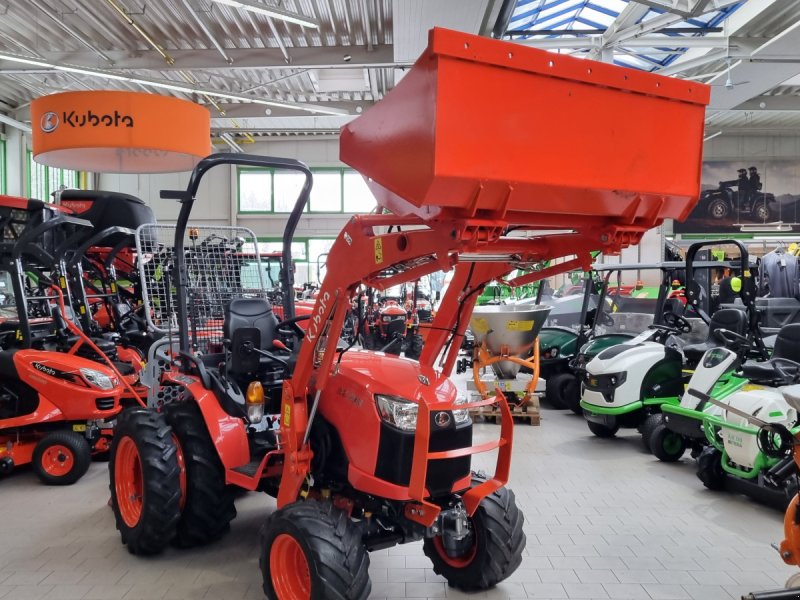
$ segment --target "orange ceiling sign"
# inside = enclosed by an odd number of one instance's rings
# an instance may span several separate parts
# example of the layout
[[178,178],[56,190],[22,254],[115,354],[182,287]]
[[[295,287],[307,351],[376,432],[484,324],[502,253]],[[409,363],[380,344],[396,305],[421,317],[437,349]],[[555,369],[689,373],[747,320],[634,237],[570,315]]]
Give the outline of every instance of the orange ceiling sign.
[[31,105],[31,116],[33,133],[33,154],[36,162],[49,166],[96,172],[127,173],[152,173],[190,171],[199,160],[210,153],[210,113],[204,108],[191,102],[171,97],[142,93],[118,91],[85,91],[53,94],[34,100]]

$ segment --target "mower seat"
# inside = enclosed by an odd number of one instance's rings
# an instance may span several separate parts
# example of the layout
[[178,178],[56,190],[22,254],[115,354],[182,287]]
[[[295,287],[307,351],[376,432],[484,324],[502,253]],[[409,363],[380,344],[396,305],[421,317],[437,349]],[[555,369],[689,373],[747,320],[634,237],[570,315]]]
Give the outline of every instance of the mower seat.
[[[783,358],[800,363],[800,323],[793,323],[782,327],[776,337],[772,358]],[[768,382],[783,379],[772,360],[761,362],[752,360],[745,362],[741,369],[744,376],[752,381]]]
[[683,347],[683,352],[688,362],[693,363],[699,362],[705,352],[710,349],[723,346],[723,344],[713,333],[718,329],[725,329],[743,336],[747,333],[747,314],[742,310],[732,308],[718,309],[712,317],[710,322],[706,341],[698,344],[689,344]]

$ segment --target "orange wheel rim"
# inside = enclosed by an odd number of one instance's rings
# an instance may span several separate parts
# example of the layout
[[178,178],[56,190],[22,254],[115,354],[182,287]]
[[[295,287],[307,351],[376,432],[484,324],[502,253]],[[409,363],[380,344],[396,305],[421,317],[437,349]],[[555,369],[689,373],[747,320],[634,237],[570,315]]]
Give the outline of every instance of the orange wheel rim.
[[180,510],[183,511],[186,501],[187,494],[186,490],[187,486],[187,478],[184,455],[182,451],[182,447],[177,436],[173,433],[172,438],[176,448],[176,457],[179,469],[180,500],[179,505]]
[[270,552],[269,566],[272,585],[278,600],[310,600],[311,594],[311,578],[308,563],[302,548],[297,540],[289,534],[280,534],[273,542]]
[[460,556],[455,557],[448,555],[443,545],[441,536],[437,536],[432,539],[434,547],[442,560],[451,567],[458,568],[464,568],[470,565],[475,557],[477,552],[477,538],[473,533],[473,544],[469,550]]
[[140,520],[144,501],[143,488],[143,476],[140,456],[135,443],[130,437],[124,437],[118,441],[114,467],[116,499],[120,514],[124,522],[128,527],[133,528],[137,526]]
[[65,476],[73,469],[75,460],[74,454],[72,450],[66,446],[60,444],[56,444],[47,448],[42,454],[41,463],[42,469],[48,474],[55,477]]

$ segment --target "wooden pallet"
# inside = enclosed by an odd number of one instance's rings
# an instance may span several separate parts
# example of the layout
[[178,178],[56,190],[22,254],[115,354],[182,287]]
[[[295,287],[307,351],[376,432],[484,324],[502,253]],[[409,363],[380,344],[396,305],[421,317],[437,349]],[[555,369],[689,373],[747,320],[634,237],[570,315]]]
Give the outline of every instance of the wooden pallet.
[[[526,406],[520,407],[518,406],[512,407],[512,415],[515,422],[521,422],[536,426],[540,425],[540,420],[539,399],[535,395]],[[481,420],[485,422],[491,422],[499,424],[501,420],[501,414],[498,408],[491,406],[487,406],[470,410],[470,416],[475,420]]]

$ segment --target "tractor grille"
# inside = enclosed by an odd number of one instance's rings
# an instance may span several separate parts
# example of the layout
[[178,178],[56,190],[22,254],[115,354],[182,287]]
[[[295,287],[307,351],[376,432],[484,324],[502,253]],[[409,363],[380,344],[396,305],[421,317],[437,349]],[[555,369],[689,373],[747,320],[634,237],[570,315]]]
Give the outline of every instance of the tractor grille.
[[[183,240],[187,280],[187,317],[184,324],[188,329],[188,337],[192,348],[204,354],[222,353],[224,309],[233,298],[267,298],[270,290],[264,285],[265,279],[254,232],[246,228],[214,226],[188,226]],[[136,235],[137,252],[141,258],[139,266],[147,318],[150,325],[156,332],[176,334],[180,325],[177,313],[177,276],[174,257],[175,225],[146,224],[140,227]]]
[[[405,486],[409,484],[411,471],[415,436],[414,432],[403,432],[382,422],[377,465],[375,475],[394,484]],[[471,457],[467,456],[458,458],[429,461],[426,479],[426,486],[433,497],[448,495],[456,481],[470,474]],[[431,431],[428,451],[435,452],[468,447],[472,446],[472,422],[456,427],[454,422],[444,430],[433,422],[434,415],[431,414]]]
[[115,406],[115,399],[112,397],[103,397],[101,398],[97,398],[95,402],[97,409],[103,411],[112,410]]

